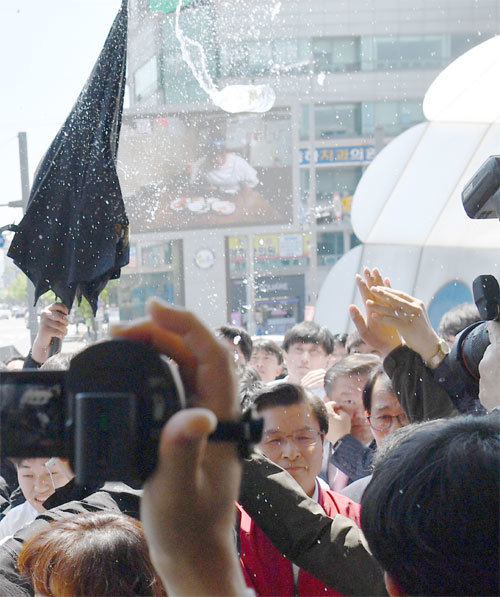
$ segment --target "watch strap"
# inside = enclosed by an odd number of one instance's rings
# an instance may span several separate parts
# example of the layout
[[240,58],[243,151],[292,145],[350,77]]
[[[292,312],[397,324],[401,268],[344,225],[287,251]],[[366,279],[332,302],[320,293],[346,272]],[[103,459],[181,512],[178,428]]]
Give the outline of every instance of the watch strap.
[[436,352],[427,362],[428,367],[432,369],[436,369],[442,362],[450,352],[450,348],[444,339],[440,339],[438,343],[438,347]]

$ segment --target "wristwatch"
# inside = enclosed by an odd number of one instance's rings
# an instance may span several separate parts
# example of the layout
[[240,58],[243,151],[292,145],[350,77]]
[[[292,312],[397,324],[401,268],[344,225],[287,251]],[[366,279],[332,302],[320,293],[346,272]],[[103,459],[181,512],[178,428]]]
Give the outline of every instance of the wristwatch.
[[438,343],[438,347],[436,352],[427,362],[428,367],[432,369],[436,369],[450,352],[449,346],[445,340],[441,338]]

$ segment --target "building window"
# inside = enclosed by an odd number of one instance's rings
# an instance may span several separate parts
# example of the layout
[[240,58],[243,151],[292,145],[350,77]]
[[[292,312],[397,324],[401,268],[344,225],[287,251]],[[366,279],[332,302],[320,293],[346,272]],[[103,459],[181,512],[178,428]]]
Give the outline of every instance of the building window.
[[[294,233],[290,234],[274,234],[254,236],[253,245],[254,268],[256,272],[280,270],[295,267],[304,267],[309,265],[309,256],[310,234]],[[247,237],[228,237],[229,272],[232,278],[246,273],[247,245]]]
[[119,295],[120,319],[125,321],[146,315],[146,304],[149,298],[154,297],[159,297],[172,304],[176,303],[175,283],[176,285],[174,272],[163,272],[161,273],[149,273],[129,275],[122,275],[120,280]]
[[220,56],[220,73],[222,77],[235,77],[264,76],[271,74],[297,74],[308,70],[310,63],[311,48],[309,39],[278,40],[264,40],[226,43],[221,47]]
[[432,69],[440,69],[447,63],[447,36],[441,35],[422,35],[420,36],[396,36],[365,38],[361,41],[362,53],[362,70]]
[[302,141],[308,141],[310,138],[310,104],[301,104],[301,112],[299,130],[299,139]]
[[337,104],[315,105],[315,136],[316,140],[345,136],[357,136],[361,134],[361,105],[356,103],[354,104]]
[[173,241],[165,243],[146,247],[143,247],[141,253],[142,257],[141,261],[143,266],[152,267],[156,267],[166,265],[171,265],[173,261]]
[[[166,16],[163,32],[162,80],[165,104],[203,103],[207,101],[207,97],[182,57],[179,43],[175,34],[175,14],[170,14]],[[200,43],[206,56],[207,69],[211,78],[216,81],[218,74],[219,59],[214,26],[213,6],[203,3],[198,7],[194,7],[182,12],[180,24],[184,34],[188,37]]]
[[348,38],[317,38],[312,40],[312,48],[315,72],[348,72],[360,70],[360,38]]
[[362,167],[336,167],[334,168],[320,168],[316,169],[316,201],[321,202],[332,201],[333,195],[336,192],[340,194],[341,198],[353,195],[363,171]]
[[494,34],[490,33],[484,34],[480,32],[471,32],[473,33],[457,34],[452,34],[450,37],[450,61],[465,53],[473,47],[491,38]]
[[318,265],[332,266],[341,258],[344,253],[344,233],[341,231],[337,232],[330,232],[318,233],[317,238],[317,255]]
[[362,124],[361,131],[363,135],[373,135],[377,125],[383,126],[385,134],[389,136],[395,136],[407,129],[425,120],[421,101],[401,101],[399,102],[371,102],[363,103],[361,107],[361,118]]
[[135,99],[138,102],[146,98],[158,90],[158,60],[156,55],[155,55],[138,68],[134,75]]

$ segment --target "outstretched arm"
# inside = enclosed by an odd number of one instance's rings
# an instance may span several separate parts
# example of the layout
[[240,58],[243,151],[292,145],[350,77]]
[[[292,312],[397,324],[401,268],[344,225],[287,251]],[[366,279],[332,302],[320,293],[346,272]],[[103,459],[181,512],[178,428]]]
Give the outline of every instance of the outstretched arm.
[[299,484],[285,471],[257,452],[243,463],[243,475],[239,502],[257,524],[266,534],[281,553],[285,554],[291,561],[343,595],[386,595],[382,570],[370,552],[363,534],[353,521],[340,515],[330,519],[320,505],[306,496]]
[[208,436],[215,428],[217,420],[235,421],[239,419],[240,411],[233,368],[228,350],[197,317],[191,313],[171,308],[159,300],[154,300],[148,306],[149,316],[146,320],[114,328],[113,335],[149,342],[162,352],[172,357],[178,363],[187,391],[194,395],[197,407],[177,412],[166,424],[161,435],[158,468],[145,485],[141,508],[141,516],[152,560],[170,595],[242,595],[247,591],[235,548],[233,533],[235,514],[234,503],[238,496],[241,471],[235,444],[207,441]]

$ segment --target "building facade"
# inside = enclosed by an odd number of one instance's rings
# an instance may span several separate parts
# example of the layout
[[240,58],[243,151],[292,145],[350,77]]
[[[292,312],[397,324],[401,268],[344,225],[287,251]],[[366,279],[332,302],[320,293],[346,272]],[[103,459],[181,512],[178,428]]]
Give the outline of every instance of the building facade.
[[[268,2],[258,0],[206,1],[189,3],[176,18],[173,0],[137,0],[130,2],[128,78],[129,106],[124,117],[120,145],[120,177],[131,224],[131,262],[123,271],[120,287],[120,310],[123,318],[142,314],[147,296],[154,294],[198,312],[213,326],[229,321],[246,326],[253,333],[281,334],[307,315],[329,270],[345,252],[358,244],[350,223],[350,201],[362,174],[379,149],[392,138],[423,120],[422,100],[431,82],[451,61],[475,45],[498,33],[500,12],[497,0],[443,0],[438,5],[430,0],[358,0],[327,2],[321,0]],[[271,86],[277,99],[266,113],[227,113],[217,108],[210,98],[225,86],[247,84]],[[247,180],[233,188],[200,182],[199,171],[213,177],[216,159],[236,163]]]

